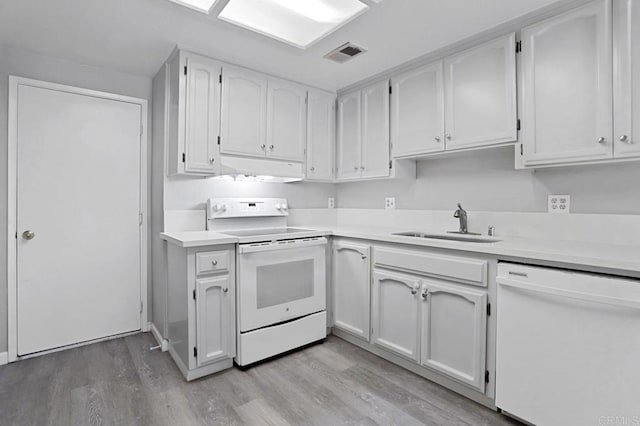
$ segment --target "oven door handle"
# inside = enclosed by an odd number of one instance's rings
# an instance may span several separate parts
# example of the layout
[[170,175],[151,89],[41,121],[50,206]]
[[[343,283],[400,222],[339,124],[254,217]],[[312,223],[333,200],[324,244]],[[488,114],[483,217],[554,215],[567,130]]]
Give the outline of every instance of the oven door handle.
[[327,239],[323,237],[319,237],[317,238],[287,240],[265,243],[245,244],[247,245],[240,244],[238,250],[240,254],[282,250],[296,249],[305,247],[322,246],[327,244]]

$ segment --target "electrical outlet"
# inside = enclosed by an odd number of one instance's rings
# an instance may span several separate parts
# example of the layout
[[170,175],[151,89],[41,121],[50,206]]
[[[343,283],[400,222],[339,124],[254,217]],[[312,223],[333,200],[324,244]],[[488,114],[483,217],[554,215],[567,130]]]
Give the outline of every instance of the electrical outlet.
[[385,200],[385,209],[395,209],[395,197],[386,197]]
[[334,209],[335,207],[335,198],[333,197],[328,197],[328,208],[330,209]]
[[551,213],[567,214],[570,213],[570,195],[548,195],[548,212]]

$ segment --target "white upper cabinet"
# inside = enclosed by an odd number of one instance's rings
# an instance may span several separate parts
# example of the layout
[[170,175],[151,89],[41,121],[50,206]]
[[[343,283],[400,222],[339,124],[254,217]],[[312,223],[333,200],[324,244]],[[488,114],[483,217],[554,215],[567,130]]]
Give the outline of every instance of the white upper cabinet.
[[339,179],[351,179],[360,177],[361,173],[361,168],[362,126],[361,92],[356,92],[338,98],[338,108],[337,157],[337,175]]
[[626,158],[634,156],[640,156],[640,3],[636,0],[615,0],[614,5],[614,68],[614,97],[615,101],[614,110],[614,157],[619,158]]
[[418,363],[420,355],[420,300],[421,283],[419,278],[377,269],[374,272],[372,290],[372,325],[372,343]]
[[515,33],[506,37],[500,38],[449,57],[444,60],[445,83],[445,95],[446,149],[450,150],[498,144],[517,141],[516,65],[515,54]]
[[267,154],[266,136],[267,120],[267,78],[263,75],[235,67],[223,66],[221,129],[221,153],[226,154],[263,157]]
[[336,99],[335,95],[318,91],[310,90],[308,93],[308,98],[306,172],[306,178],[309,180],[320,180],[329,181],[333,180],[334,160],[335,126],[335,105]]
[[390,116],[389,105],[389,81],[385,80],[355,92],[344,95],[338,98],[338,117],[337,150],[338,164],[337,176],[338,180],[345,180],[365,178],[382,178],[390,176],[390,153],[389,122]]
[[609,159],[613,157],[612,71],[612,40],[611,17],[612,6],[610,0],[599,0],[587,5],[525,28],[522,32],[522,72],[521,91],[522,107],[521,120],[522,165],[527,166],[570,163]]
[[444,98],[442,61],[404,73],[392,78],[391,121],[391,136],[392,152],[394,157],[401,157],[443,151],[445,147],[444,138]]
[[300,162],[304,162],[304,153],[307,130],[307,92],[306,88],[282,80],[268,79],[267,110],[267,156],[277,159]]
[[385,177],[389,177],[390,142],[389,125],[389,81],[385,81],[370,86],[362,90],[362,144],[361,177],[366,178]]
[[219,135],[220,99],[220,85],[219,78],[221,71],[221,64],[206,58],[191,55],[186,58],[187,75],[186,88],[186,114],[185,121],[186,125],[185,144],[185,172],[191,172],[200,174],[215,174],[219,169],[218,148],[217,140]]

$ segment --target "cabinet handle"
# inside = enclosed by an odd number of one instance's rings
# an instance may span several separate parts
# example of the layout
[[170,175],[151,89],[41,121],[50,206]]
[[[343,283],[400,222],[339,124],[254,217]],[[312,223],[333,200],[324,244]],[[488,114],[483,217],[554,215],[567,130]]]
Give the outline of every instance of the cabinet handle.
[[620,141],[624,143],[628,143],[630,144],[631,142],[628,137],[627,135],[621,135],[619,138]]
[[606,142],[606,138],[604,137],[600,137],[597,142],[600,144],[604,144]]
[[366,167],[362,166],[361,165],[360,170],[364,171],[366,169],[364,168]]
[[439,143],[441,140],[440,136],[437,136],[433,139],[435,139],[435,141]]
[[359,170],[359,167],[358,166],[354,166],[354,170],[357,171]]
[[269,148],[271,150],[275,149],[274,148],[274,145],[270,145]]
[[264,150],[265,148],[266,150],[266,144],[262,144],[261,143],[260,148]]
[[213,266],[217,266],[218,262],[217,260],[213,260],[212,263]]
[[211,157],[210,159],[210,163],[214,163],[215,162],[215,158]]
[[446,138],[447,140],[451,140],[452,138],[451,134],[446,134]]
[[426,288],[424,288],[421,294],[422,299],[427,299],[428,295],[428,289]]
[[223,288],[223,292],[226,293],[228,293],[229,289],[227,288]]
[[315,167],[312,166],[310,169],[313,173],[315,171]]

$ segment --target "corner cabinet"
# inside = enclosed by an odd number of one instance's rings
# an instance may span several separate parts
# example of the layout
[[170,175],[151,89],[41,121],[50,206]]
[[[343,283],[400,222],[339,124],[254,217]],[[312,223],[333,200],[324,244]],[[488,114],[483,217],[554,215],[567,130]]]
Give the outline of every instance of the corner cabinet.
[[370,335],[370,280],[371,276],[370,249],[368,245],[350,242],[334,241],[333,246],[333,326],[349,333],[367,342],[369,341]]
[[353,93],[342,96],[338,99],[338,115],[337,152],[338,162],[337,179],[342,180],[390,177],[390,161],[389,152],[390,148],[389,133],[389,81],[384,81]]
[[336,99],[336,95],[314,90],[308,91],[307,124],[306,167],[306,180],[319,181],[333,181],[334,176],[335,144],[335,119],[336,113],[335,109]]
[[220,173],[219,149],[218,145],[220,106],[220,77],[222,66],[219,62],[187,52],[177,52],[165,65],[165,104],[167,120],[167,151],[168,157],[167,172],[169,176],[179,174],[188,174],[204,176],[213,176]]
[[185,248],[167,242],[167,337],[169,344],[169,352],[186,379],[191,380],[232,367],[236,351],[236,320],[235,245]]

